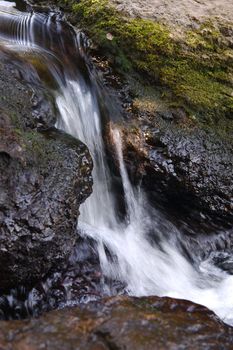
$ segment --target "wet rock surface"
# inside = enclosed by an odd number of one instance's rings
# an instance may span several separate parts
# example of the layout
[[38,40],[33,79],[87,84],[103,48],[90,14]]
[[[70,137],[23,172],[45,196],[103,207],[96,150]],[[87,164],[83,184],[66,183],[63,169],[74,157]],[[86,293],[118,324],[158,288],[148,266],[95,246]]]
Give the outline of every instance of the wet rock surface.
[[211,129],[204,130],[195,125],[186,125],[185,114],[181,111],[162,113],[152,113],[146,116],[140,112],[136,119],[129,121],[122,128],[125,144],[124,155],[133,179],[137,178],[144,186],[152,200],[160,204],[164,203],[179,210],[195,216],[195,210],[198,211],[199,221],[209,220],[208,213],[215,217],[215,221],[222,217],[225,222],[226,226],[232,227],[233,209],[233,166],[232,141],[220,137]]
[[55,107],[51,95],[46,92],[36,71],[31,64],[22,58],[16,53],[10,53],[5,47],[0,47],[0,108],[2,112],[6,111],[9,115],[13,125],[16,128],[25,130],[27,129],[46,129],[54,126],[57,118]]
[[[212,312],[203,307],[189,302],[157,297],[145,298],[118,297],[102,300],[101,296],[105,293],[96,249],[81,240],[77,245],[78,255],[74,259],[76,266],[72,265],[72,258],[63,272],[56,272],[51,279],[44,279],[33,290],[32,304],[25,297],[25,290],[19,288],[15,296],[13,292],[7,300],[5,296],[0,299],[0,317],[11,318],[34,316],[57,307],[61,308],[70,304],[98,300],[72,309],[54,311],[36,319],[21,321],[2,322],[0,333],[0,349],[7,349],[112,349],[232,349],[233,329],[221,323]],[[37,96],[35,104],[36,114],[30,114],[32,110],[31,99],[24,100],[30,104],[22,114],[25,91],[31,92],[31,83],[26,87],[18,81],[18,68],[14,82],[18,90],[17,96],[23,96],[18,101],[20,108],[14,119],[8,109],[9,101],[2,105],[0,126],[2,130],[0,164],[3,188],[0,204],[3,214],[0,218],[3,224],[1,245],[2,249],[0,275],[4,285],[8,288],[22,282],[28,284],[39,279],[55,266],[63,266],[75,243],[76,237],[74,232],[78,206],[90,192],[91,181],[90,177],[91,161],[85,145],[54,129],[38,133],[31,130],[40,128],[45,129],[54,125],[54,114],[50,112],[49,104],[44,105],[44,97]],[[164,197],[165,202],[182,203],[188,207],[202,207],[208,212],[216,213],[226,218],[231,218],[231,199],[232,160],[228,143],[220,140],[215,143],[213,134],[193,128],[181,128],[182,121],[177,129],[176,113],[169,111],[161,115],[156,114],[156,120],[151,114],[144,120],[142,115],[138,115],[140,122],[123,128],[125,140],[125,155],[132,178],[141,180],[153,199]],[[219,257],[216,265],[223,264],[222,269],[227,271],[232,270],[232,263],[227,264],[224,258]],[[124,287],[113,280],[112,290],[114,295],[123,292]],[[15,308],[7,304],[14,296],[16,301]],[[3,74],[10,67],[8,78],[12,72],[12,66],[6,65]],[[230,176],[224,180],[223,173]],[[229,248],[232,241],[229,234]],[[214,247],[211,240],[210,251]],[[180,112],[178,119],[184,116]],[[12,101],[15,94],[10,94]]]
[[3,293],[0,297],[0,320],[24,319],[32,317],[37,317],[46,312],[56,309],[64,309],[62,308],[83,304],[91,301],[100,300],[104,296],[121,295],[125,294],[125,286],[120,282],[114,279],[104,277],[100,264],[96,241],[87,238],[83,238],[79,235],[74,248],[65,268],[60,271],[57,267],[54,273],[49,273],[31,288],[30,286],[18,286],[7,293]]
[[[71,253],[77,237],[76,230],[77,218],[79,206],[91,192],[92,180],[91,176],[92,162],[88,151],[85,145],[71,137],[55,129],[50,128],[54,123],[55,118],[50,100],[46,100],[36,77],[32,82],[35,72],[32,67],[24,70],[24,65],[20,66],[20,59],[16,65],[8,63],[4,55],[0,65],[0,88],[1,92],[0,109],[0,248],[0,269],[1,289],[7,289],[23,283],[29,285],[41,278],[53,267],[61,268]],[[35,131],[39,127],[48,130],[41,132]],[[27,77],[22,75],[27,72]]]
[[[120,95],[121,113],[127,121],[123,127],[125,135],[125,146],[124,155],[134,181],[136,176],[142,182],[153,201],[158,205],[163,204],[180,209],[180,216],[187,211],[191,221],[193,216],[197,218],[196,223],[201,222],[223,220],[228,227],[232,228],[233,208],[233,194],[232,111],[222,113],[213,109],[210,117],[208,110],[218,104],[213,88],[214,82],[209,83],[210,90],[206,96],[208,80],[203,79],[202,74],[206,68],[210,69],[206,76],[214,76],[213,67],[217,66],[217,81],[219,82],[219,69],[223,69],[225,78],[230,89],[226,95],[221,88],[219,106],[226,107],[223,96],[229,96],[231,106],[232,74],[232,48],[231,39],[232,27],[231,14],[232,4],[226,1],[178,1],[170,2],[165,0],[137,1],[115,1],[110,1],[119,12],[113,12],[112,16],[122,16],[121,20],[129,20],[128,26],[121,30],[131,33],[135,28],[135,35],[128,44],[135,43],[127,57],[133,60],[132,52],[139,54],[137,59],[142,59],[141,66],[145,67],[148,56],[151,61],[148,71],[138,70],[139,75],[123,73],[120,77],[116,73],[119,64],[111,58],[111,43],[113,43],[113,57],[117,56],[117,49],[124,48],[124,37],[114,28],[118,25],[110,26],[114,22],[108,12],[106,2],[93,3],[81,0],[76,7],[84,9],[79,14],[80,21],[72,21],[77,26],[81,24],[100,49],[97,54],[101,57],[94,60],[98,70],[102,70],[106,85],[111,87],[110,94],[116,100]],[[165,90],[160,94],[161,84],[156,79],[142,82],[158,64],[157,55],[165,62],[165,70],[170,71],[167,53],[164,58],[158,47],[154,52],[155,56],[150,56],[150,46],[146,48],[147,36],[140,27],[141,36],[136,36],[138,22],[130,29],[131,19],[139,18],[152,20],[157,23],[175,24],[175,29],[167,36],[176,40],[175,46],[181,44],[181,55],[179,60],[175,50],[171,55],[171,62],[178,59],[174,69],[175,75],[169,73],[165,78]],[[181,94],[186,99],[180,104],[180,96],[172,100],[168,87],[170,78],[175,84],[180,82]],[[75,8],[60,1],[58,3],[68,16],[75,13]],[[204,102],[196,109],[192,110],[190,102],[194,98]],[[109,34],[113,35],[114,40],[109,40],[103,45],[102,39]],[[111,109],[110,118],[115,121],[119,113]],[[187,53],[187,65],[182,74],[183,60]],[[99,39],[97,32],[100,26],[103,30]],[[194,71],[188,71],[195,61]],[[85,17],[85,9],[91,13]],[[105,14],[109,20],[104,24]],[[226,45],[224,52],[218,51]],[[148,52],[142,60],[143,52]],[[215,22],[221,26],[215,28]],[[127,90],[126,94],[122,94],[122,90]],[[92,17],[92,12],[99,14]],[[182,37],[185,31],[187,38]],[[212,214],[212,218],[208,218],[208,214]],[[157,35],[152,41],[156,42]],[[119,89],[115,85],[122,85]],[[123,60],[120,54],[119,61]],[[153,29],[148,29],[151,34]],[[206,102],[210,98],[211,102]]]
[[122,296],[89,303],[78,308],[54,311],[36,319],[20,321],[1,322],[0,345],[2,350],[33,349],[70,349],[93,349],[99,350],[114,349],[209,349],[232,349],[233,330],[219,321],[214,314],[204,307],[185,301],[166,298],[151,297],[147,298],[131,298]]

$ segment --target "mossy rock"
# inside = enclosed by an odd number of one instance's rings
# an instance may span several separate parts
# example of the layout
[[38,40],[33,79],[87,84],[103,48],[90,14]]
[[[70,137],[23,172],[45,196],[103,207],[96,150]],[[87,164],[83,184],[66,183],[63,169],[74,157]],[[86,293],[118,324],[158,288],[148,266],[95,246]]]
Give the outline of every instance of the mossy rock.
[[101,55],[107,57],[116,71],[128,80],[129,76],[134,76],[143,85],[148,85],[155,89],[159,89],[162,98],[169,103],[174,103],[186,109],[188,114],[194,115],[202,124],[218,128],[219,120],[224,119],[227,126],[223,129],[228,133],[232,130],[233,108],[233,51],[227,34],[231,28],[230,24],[217,22],[213,24],[209,19],[194,29],[180,28],[176,32],[175,28],[155,21],[138,18],[131,18],[127,15],[118,11],[106,0],[93,0],[67,1],[61,0],[56,3],[71,13],[72,21],[85,31],[92,40],[95,48],[98,48]]

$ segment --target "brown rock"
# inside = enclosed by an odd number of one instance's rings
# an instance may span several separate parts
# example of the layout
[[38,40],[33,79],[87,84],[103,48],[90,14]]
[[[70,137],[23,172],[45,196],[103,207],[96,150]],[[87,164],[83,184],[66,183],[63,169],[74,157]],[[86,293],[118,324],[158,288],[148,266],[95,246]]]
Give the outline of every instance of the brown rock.
[[0,350],[35,350],[39,349],[56,350],[124,350],[186,349],[219,349],[232,349],[233,329],[220,322],[215,315],[204,307],[187,301],[167,298],[151,297],[145,298],[115,297],[96,302],[90,303],[77,308],[56,311],[46,314],[38,319],[23,321],[2,322],[0,333]]

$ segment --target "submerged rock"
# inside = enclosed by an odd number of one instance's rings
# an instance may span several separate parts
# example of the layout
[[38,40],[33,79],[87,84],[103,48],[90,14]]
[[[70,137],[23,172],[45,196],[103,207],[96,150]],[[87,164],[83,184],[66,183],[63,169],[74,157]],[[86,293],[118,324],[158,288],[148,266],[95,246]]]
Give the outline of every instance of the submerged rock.
[[[41,278],[55,266],[57,270],[62,267],[71,253],[77,237],[76,228],[79,206],[91,192],[92,186],[91,172],[92,168],[92,161],[87,147],[79,141],[53,128],[42,132],[35,131],[39,128],[47,129],[53,125],[56,120],[51,102],[47,100],[34,69],[29,66],[23,72],[24,64],[21,69],[19,64],[9,64],[4,56],[0,65],[0,90],[1,94],[0,107],[0,281],[0,289],[7,289],[22,284],[30,284]],[[22,74],[27,72],[27,77]]]
[[220,322],[215,315],[204,307],[187,301],[156,297],[134,298],[121,296],[90,303],[77,308],[55,311],[42,316],[38,319],[19,321],[2,322],[0,333],[0,346],[2,350],[43,349],[62,350],[67,349],[100,350],[121,349],[127,350],[144,349],[148,350],[163,349],[232,349],[233,329]]

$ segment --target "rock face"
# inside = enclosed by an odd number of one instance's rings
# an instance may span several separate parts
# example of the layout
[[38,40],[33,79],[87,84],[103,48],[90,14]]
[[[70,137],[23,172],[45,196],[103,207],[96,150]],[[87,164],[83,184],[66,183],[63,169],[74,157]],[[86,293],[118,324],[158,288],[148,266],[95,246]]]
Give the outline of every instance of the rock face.
[[[150,194],[156,200],[164,202],[176,203],[180,207],[192,210],[196,208],[204,214],[209,213],[213,215],[225,218],[225,223],[231,222],[233,215],[233,165],[232,144],[226,140],[221,139],[211,130],[204,130],[192,125],[186,125],[187,120],[181,112],[174,111],[163,114],[156,113],[147,118],[142,116],[137,119],[141,121],[126,126],[123,130],[125,142],[125,156],[129,167],[133,173],[132,175],[141,178],[143,183]],[[183,116],[181,120],[177,117]]]
[[2,112],[8,113],[14,127],[20,129],[46,129],[50,127],[53,127],[56,121],[56,111],[54,107],[52,99],[44,88],[36,71],[31,64],[27,63],[26,60],[21,59],[19,55],[15,53],[9,53],[6,48],[0,47],[0,108]]
[[132,16],[146,18],[154,20],[160,20],[168,22],[170,24],[192,25],[194,21],[203,21],[210,18],[215,18],[217,17],[232,21],[231,14],[233,10],[233,4],[226,0],[207,0],[203,1],[189,0],[190,1],[182,0],[173,0],[172,2],[168,0],[110,0],[120,11],[124,11]]
[[60,271],[56,269],[54,273],[46,275],[46,277],[42,279],[31,288],[28,286],[20,286],[11,290],[10,293],[1,294],[0,299],[0,320],[24,319],[28,318],[37,317],[46,312],[56,309],[62,309],[66,306],[83,304],[88,302],[97,300],[114,295],[123,295],[125,287],[121,282],[111,279],[106,280],[101,269],[98,252],[97,243],[93,240],[79,236],[72,253],[65,268]]
[[109,350],[116,349],[132,350],[139,349],[143,350],[168,349],[203,349],[207,350],[214,349],[232,349],[233,329],[219,322],[214,314],[203,307],[186,301],[155,297],[143,298],[116,297],[97,302],[93,302],[81,307],[51,312],[36,320],[1,322],[0,339],[0,346],[2,350],[42,349],[71,350]]
[[29,284],[41,278],[54,267],[62,267],[72,250],[76,240],[75,231],[79,206],[91,192],[92,182],[91,174],[92,162],[88,151],[85,145],[71,137],[55,129],[39,132],[35,129],[39,127],[45,129],[53,125],[55,118],[52,103],[46,100],[41,86],[38,82],[36,74],[32,67],[25,70],[27,77],[23,76],[24,70],[17,64],[9,64],[4,53],[0,66],[0,200],[0,289],[6,289],[24,283]]
[[128,97],[122,99],[123,113],[128,117],[124,124],[125,144],[124,155],[134,179],[135,171],[142,180],[149,193],[157,202],[161,200],[175,206],[199,211],[199,218],[209,213],[214,217],[222,218],[232,229],[233,207],[233,166],[232,147],[233,143],[232,78],[232,21],[231,16],[232,4],[226,1],[191,1],[142,0],[128,1],[100,0],[96,2],[89,0],[81,0],[77,3],[71,2],[70,7],[62,0],[58,2],[68,13],[73,15],[73,23],[83,27],[87,34],[93,41],[94,52],[108,60],[107,72],[119,72],[124,81],[122,90],[128,90]]

